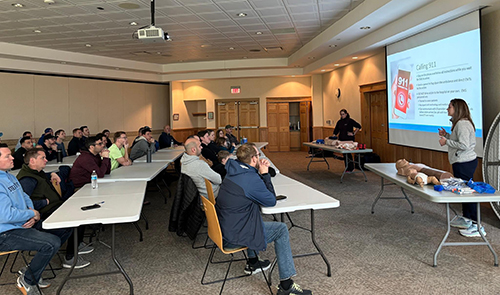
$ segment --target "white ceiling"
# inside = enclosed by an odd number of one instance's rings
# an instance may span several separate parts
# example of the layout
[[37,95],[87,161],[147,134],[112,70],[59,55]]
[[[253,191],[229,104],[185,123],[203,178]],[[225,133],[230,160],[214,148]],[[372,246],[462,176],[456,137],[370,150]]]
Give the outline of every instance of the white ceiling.
[[[483,6],[498,5],[500,0],[156,0],[156,25],[169,33],[173,41],[159,44],[146,44],[132,38],[133,31],[150,23],[150,0],[55,0],[56,4],[48,5],[42,0],[0,0],[0,69],[14,71],[51,73],[161,82],[181,80],[269,76],[312,75],[335,69],[335,63],[341,66],[354,62],[352,56],[358,56],[360,60],[383,50],[385,45],[454,18]],[[282,47],[283,51],[265,51],[269,47]],[[13,7],[14,2],[25,4],[22,8]],[[246,13],[247,17],[237,17],[240,12]],[[131,21],[137,22],[139,26],[130,26]],[[369,26],[370,30],[360,30],[365,26]],[[123,8],[136,5],[135,9]],[[261,51],[251,53],[254,48]]]
[[[165,63],[250,58],[288,57],[320,33],[360,4],[363,0],[194,0],[156,0],[155,24],[168,32],[174,42],[158,44],[145,44],[130,37],[138,28],[150,24],[150,0],[56,0],[55,4],[48,5],[42,0],[11,0],[0,2],[0,41],[18,44],[154,63]],[[279,50],[265,52],[267,47],[282,47],[283,51]],[[125,9],[123,4],[135,4],[136,9]],[[12,3],[22,3],[25,7],[15,8]],[[236,16],[241,12],[247,13],[246,17]],[[129,22],[137,22],[139,26],[131,26]],[[250,52],[257,49],[261,52]],[[42,33],[34,33],[38,29]]]

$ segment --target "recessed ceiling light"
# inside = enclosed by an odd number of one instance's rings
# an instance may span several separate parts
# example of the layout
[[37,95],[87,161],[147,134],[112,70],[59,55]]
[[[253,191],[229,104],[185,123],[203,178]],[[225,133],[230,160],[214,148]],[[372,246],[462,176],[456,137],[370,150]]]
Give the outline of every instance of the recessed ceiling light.
[[323,69],[320,71],[324,72],[327,70]]
[[295,75],[290,76],[293,77],[295,77]]
[[187,80],[187,82],[191,82],[193,80]]
[[64,61],[62,61],[61,64],[66,64],[66,62]]
[[310,60],[312,60],[316,58],[311,56],[307,58]]
[[338,46],[335,44],[333,44],[328,46],[331,48],[334,48]]
[[334,66],[339,66],[341,64],[336,63],[338,64],[334,64]]
[[104,8],[102,7],[97,7],[98,10],[104,10]]
[[372,28],[369,26],[364,26],[359,28],[362,30],[368,30]]
[[229,50],[234,50],[234,47],[229,47]]
[[247,59],[247,56],[243,56],[243,59]]
[[209,44],[202,44],[201,46],[202,48],[211,47],[211,45]]
[[35,30],[32,32],[36,33],[40,33],[43,31],[39,30]]
[[157,55],[161,55],[161,52],[156,52]]
[[239,17],[243,17],[247,16],[247,14],[243,12],[241,12],[236,15]]
[[359,57],[356,56],[352,57],[352,59],[359,59],[357,58]]
[[17,8],[21,8],[25,6],[24,5],[20,3],[14,3],[11,5]]
[[133,21],[129,23],[131,26],[136,26],[139,24],[137,22]]
[[254,34],[260,35],[264,34],[262,33],[264,32],[258,31]]
[[92,45],[90,44],[85,44],[86,47],[92,47]]

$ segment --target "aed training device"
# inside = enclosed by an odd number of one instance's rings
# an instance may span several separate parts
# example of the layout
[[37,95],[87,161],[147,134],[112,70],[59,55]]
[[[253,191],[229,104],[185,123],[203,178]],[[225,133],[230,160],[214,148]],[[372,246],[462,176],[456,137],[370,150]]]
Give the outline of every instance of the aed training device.
[[287,196],[283,195],[277,195],[276,198],[277,201],[283,200],[287,198]]
[[96,209],[102,207],[98,204],[93,204],[93,205],[81,207],[81,210],[85,211],[93,209]]

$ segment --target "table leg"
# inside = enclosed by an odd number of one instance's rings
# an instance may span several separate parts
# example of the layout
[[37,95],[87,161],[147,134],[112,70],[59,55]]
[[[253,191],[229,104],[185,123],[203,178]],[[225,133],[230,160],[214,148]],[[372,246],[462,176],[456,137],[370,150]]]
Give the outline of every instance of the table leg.
[[444,245],[449,235],[450,231],[450,208],[449,203],[446,203],[446,214],[447,226],[447,230],[445,234],[434,255],[433,262],[433,267],[437,267],[437,257],[441,249]]
[[59,287],[56,292],[57,295],[60,295],[62,289],[68,280],[72,279],[85,278],[110,274],[120,273],[124,276],[128,283],[130,288],[130,294],[132,295],[134,294],[132,282],[121,265],[116,258],[115,251],[115,224],[112,224],[112,241],[111,245],[112,259],[115,264],[119,270],[101,273],[88,274],[84,275],[70,277],[78,260],[78,245],[77,228],[74,228],[74,261],[72,266],[68,273]]
[[481,230],[480,230],[482,225],[481,224],[481,220],[480,203],[477,203],[477,215],[478,221],[477,219],[477,224],[479,231],[480,234],[482,238],[492,253],[494,257],[494,266],[498,267],[498,257],[496,253],[489,242],[483,234]]
[[[492,253],[494,257],[494,266],[498,267],[498,258],[496,253],[489,242],[483,234],[481,230],[479,231],[480,235],[484,242],[446,242],[450,232],[450,208],[449,203],[446,203],[447,231],[434,255],[433,263],[433,267],[437,267],[437,257],[439,253],[443,246],[471,246],[486,245]],[[477,203],[477,217],[478,215],[477,225],[479,229],[481,228],[481,222],[480,203]]]
[[365,173],[362,167],[361,158],[361,154],[359,153],[357,154],[358,158],[358,165],[360,169],[364,176],[365,180],[365,182],[367,182],[367,178]]
[[78,259],[78,227],[76,227],[73,229],[74,245],[74,252],[73,263],[69,271],[62,282],[58,288],[56,292],[57,295],[59,295],[67,281],[69,280],[72,273],[77,263]]
[[315,224],[314,211],[315,210],[311,209],[311,238],[314,245],[323,259],[327,266],[327,276],[330,277],[331,277],[331,266],[328,260],[318,245],[315,238]]
[[381,197],[384,190],[384,187],[388,185],[397,185],[393,183],[384,183],[384,179],[385,178],[381,177],[381,189],[378,194],[372,205],[371,213],[374,214],[374,210],[375,206],[379,199],[406,199],[409,204],[411,208],[411,212],[412,214],[414,213],[414,209],[412,203],[406,194],[403,188],[401,186],[401,190],[404,196],[405,197]]
[[133,295],[134,293],[133,288],[133,284],[131,280],[121,265],[116,258],[115,251],[115,224],[112,224],[112,244],[111,246],[112,258],[115,264],[127,281],[128,285],[129,283],[130,291],[130,295]]
[[[329,164],[326,159],[324,155],[324,150],[322,149],[316,149],[312,147],[310,147],[312,151],[311,156],[308,156],[311,158],[309,164],[308,162],[307,171],[309,171],[310,164],[313,162],[322,162],[324,161],[327,165],[328,169],[330,169]],[[314,159],[316,155],[316,150],[317,150],[321,152],[321,156],[323,160],[318,161],[314,161]]]

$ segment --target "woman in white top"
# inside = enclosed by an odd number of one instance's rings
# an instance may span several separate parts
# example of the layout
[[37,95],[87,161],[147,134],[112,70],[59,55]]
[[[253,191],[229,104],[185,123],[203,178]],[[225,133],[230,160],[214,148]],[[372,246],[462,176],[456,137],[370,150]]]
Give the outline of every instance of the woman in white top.
[[[454,177],[460,178],[466,181],[472,179],[478,163],[477,156],[474,150],[476,144],[475,127],[470,115],[470,112],[467,104],[463,99],[455,98],[450,101],[447,111],[452,123],[451,134],[447,133],[443,128],[438,129],[440,137],[439,142],[441,146],[448,145],[448,155],[449,161],[452,165]],[[463,236],[472,237],[481,237],[477,227],[477,203],[462,203],[463,217],[459,216],[452,220],[451,226],[461,228],[460,232]],[[483,227],[481,231],[485,234]]]

